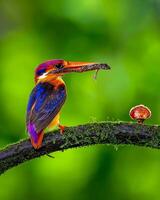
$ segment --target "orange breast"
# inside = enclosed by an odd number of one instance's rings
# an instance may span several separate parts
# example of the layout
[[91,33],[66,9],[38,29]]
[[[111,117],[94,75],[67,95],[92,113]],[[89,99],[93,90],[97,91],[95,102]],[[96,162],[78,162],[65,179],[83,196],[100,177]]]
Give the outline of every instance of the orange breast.
[[59,125],[59,121],[60,113],[58,113],[49,125],[48,128],[52,128],[57,125]]
[[[54,84],[54,88],[56,91],[56,86],[58,89],[59,85],[60,85],[64,84],[65,86],[65,84],[63,80],[62,81],[61,77],[57,77],[56,79],[48,80],[48,82],[52,84],[53,86]],[[53,118],[52,122],[48,125],[48,128],[52,128],[57,125],[59,125],[60,112]]]

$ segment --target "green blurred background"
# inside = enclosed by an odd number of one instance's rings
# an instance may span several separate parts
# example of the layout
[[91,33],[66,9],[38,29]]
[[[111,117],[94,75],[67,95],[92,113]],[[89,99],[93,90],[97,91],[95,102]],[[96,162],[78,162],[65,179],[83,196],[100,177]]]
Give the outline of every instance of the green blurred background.
[[[130,121],[128,114],[130,107],[142,103],[151,108],[153,116],[147,123],[160,124],[160,95],[159,91],[160,81],[160,0],[154,0],[57,0],[0,0],[0,147],[17,141],[27,136],[25,132],[25,111],[29,95],[34,85],[33,76],[34,70],[37,65],[45,60],[59,58],[75,61],[85,61],[106,62],[112,66],[112,71],[100,71],[97,80],[93,80],[93,72],[81,74],[69,74],[64,77],[68,91],[68,98],[63,108],[61,123],[68,126],[103,120],[115,120]],[[160,193],[160,154],[159,150],[128,146],[117,147],[104,145],[104,146],[97,145],[92,147],[70,150],[64,152],[54,153],[55,159],[51,159],[45,156],[26,163],[11,170],[0,177],[0,200],[19,200],[38,199],[55,200],[59,199],[72,200],[87,200],[116,199],[120,200],[159,199]]]

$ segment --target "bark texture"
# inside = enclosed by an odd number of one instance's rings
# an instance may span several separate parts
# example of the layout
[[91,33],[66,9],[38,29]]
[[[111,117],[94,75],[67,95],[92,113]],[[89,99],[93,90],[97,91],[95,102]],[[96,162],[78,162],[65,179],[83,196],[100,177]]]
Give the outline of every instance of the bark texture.
[[35,150],[31,145],[29,139],[22,140],[14,144],[9,145],[3,149],[0,150],[0,174],[4,173],[7,170],[20,164],[43,155],[46,155],[52,152],[58,151],[62,151],[69,148],[80,147],[98,144],[114,144],[118,145],[123,144],[134,145],[155,148],[160,148],[160,126],[152,125],[142,125],[124,122],[101,122],[97,123],[92,123],[81,125],[74,127],[69,127],[65,129],[64,135],[60,135],[59,131],[54,131],[49,133],[45,135],[42,147],[38,150]]

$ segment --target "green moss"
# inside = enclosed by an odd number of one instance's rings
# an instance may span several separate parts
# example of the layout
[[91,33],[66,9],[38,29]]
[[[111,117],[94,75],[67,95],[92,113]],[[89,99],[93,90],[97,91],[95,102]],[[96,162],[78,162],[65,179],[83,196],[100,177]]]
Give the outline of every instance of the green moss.
[[[119,122],[108,122],[92,123],[75,127],[66,128],[64,135],[60,136],[58,131],[54,131],[46,135],[43,142],[43,148],[38,150],[34,150],[30,144],[29,146],[26,142],[29,140],[21,140],[15,144],[9,145],[0,151],[0,174],[10,168],[26,161],[58,150],[62,151],[69,148],[87,146],[95,144],[113,144],[115,149],[117,150],[119,144],[126,144],[135,145],[154,148],[160,148],[160,126],[141,125],[134,123],[128,123],[117,121]],[[53,146],[50,145],[52,142]],[[49,148],[47,147],[49,143]]]

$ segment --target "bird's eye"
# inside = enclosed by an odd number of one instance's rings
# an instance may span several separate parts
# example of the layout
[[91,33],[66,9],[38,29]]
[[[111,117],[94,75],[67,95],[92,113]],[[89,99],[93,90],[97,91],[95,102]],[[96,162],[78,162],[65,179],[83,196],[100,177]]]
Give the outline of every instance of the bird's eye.
[[39,76],[43,75],[46,71],[45,69],[41,69],[37,71],[37,76]]
[[54,66],[58,69],[60,69],[64,67],[63,64],[57,64]]

